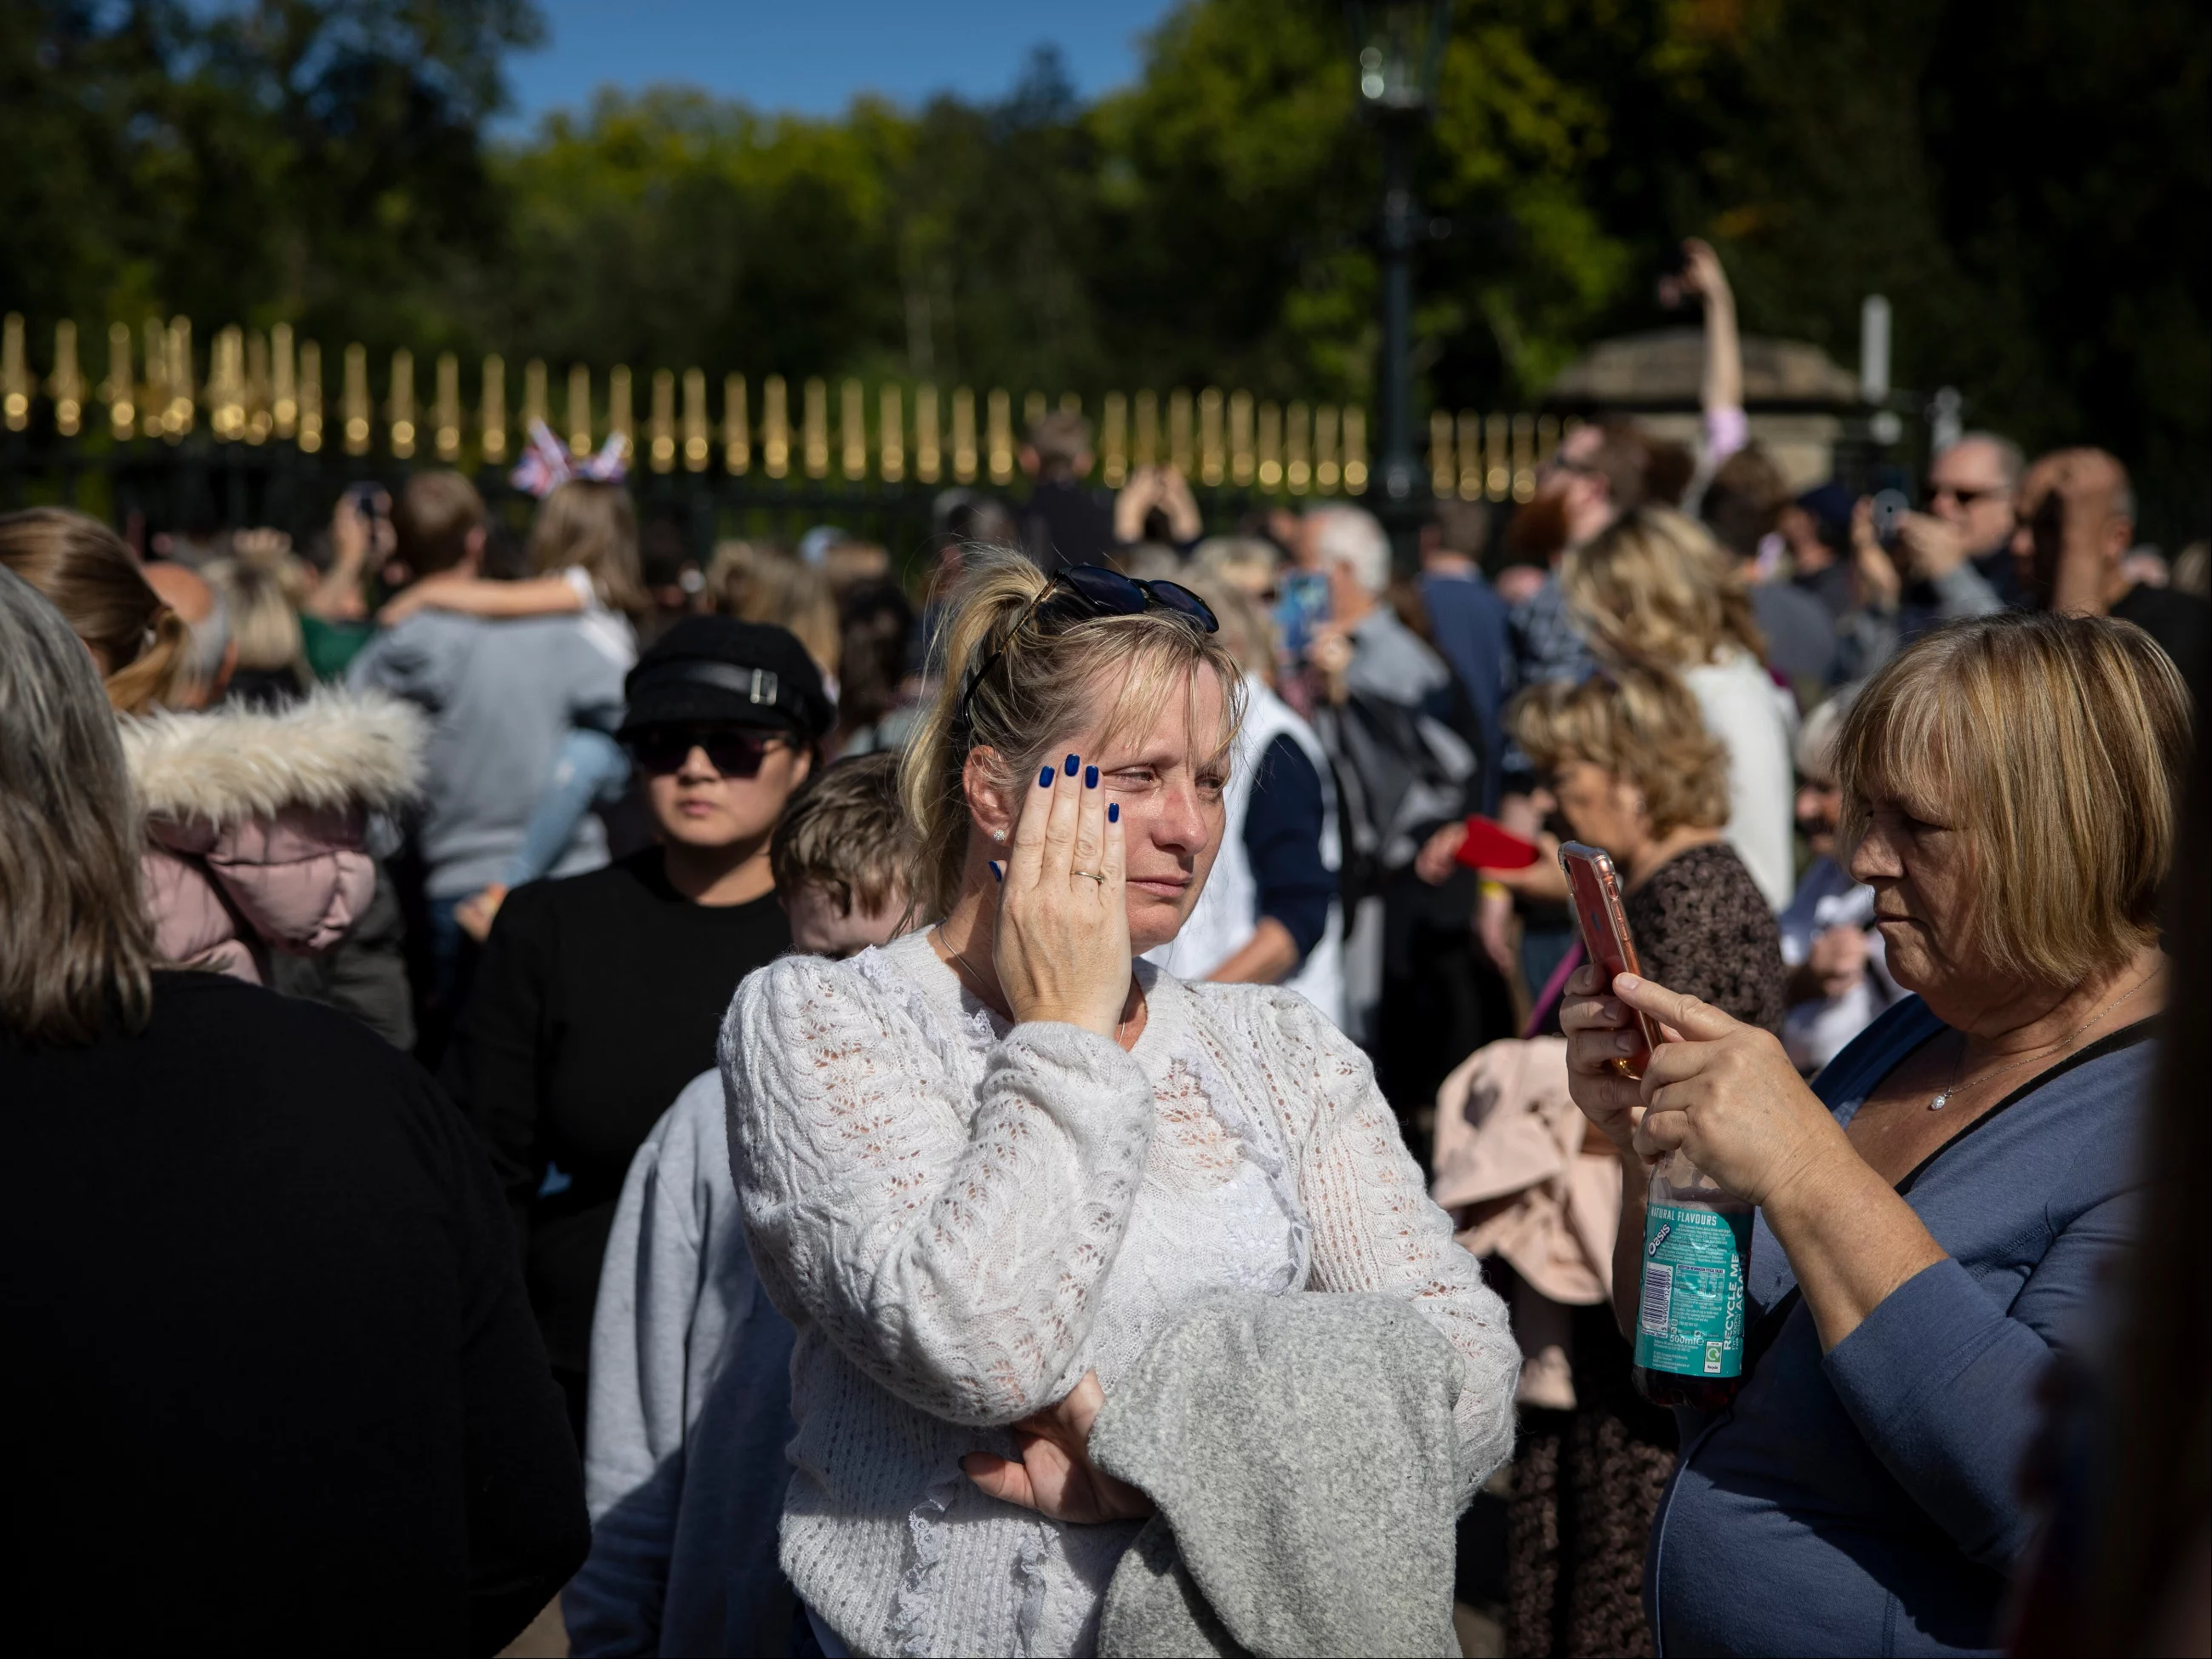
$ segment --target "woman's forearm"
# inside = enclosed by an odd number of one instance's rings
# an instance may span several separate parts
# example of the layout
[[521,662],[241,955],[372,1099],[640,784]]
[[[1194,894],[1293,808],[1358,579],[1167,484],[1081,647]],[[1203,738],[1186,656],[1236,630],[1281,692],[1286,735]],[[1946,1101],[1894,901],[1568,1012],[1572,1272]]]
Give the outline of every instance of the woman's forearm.
[[1947,1255],[1897,1191],[1844,1143],[1836,1154],[1778,1188],[1761,1206],[1769,1227],[1783,1247],[1818,1330],[1824,1353],[1839,1346],[1895,1289]]
[[1217,966],[1207,976],[1213,982],[1277,984],[1297,967],[1300,957],[1297,944],[1286,926],[1274,916],[1261,916],[1251,939]]

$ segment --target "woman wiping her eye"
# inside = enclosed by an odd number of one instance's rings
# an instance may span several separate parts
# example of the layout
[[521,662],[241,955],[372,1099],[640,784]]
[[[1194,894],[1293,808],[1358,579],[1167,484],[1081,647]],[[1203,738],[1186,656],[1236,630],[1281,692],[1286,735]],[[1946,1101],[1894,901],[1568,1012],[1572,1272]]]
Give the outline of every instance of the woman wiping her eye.
[[1133,957],[1173,939],[1201,892],[1218,844],[1242,676],[1214,638],[1212,613],[1187,589],[1079,566],[1048,579],[1017,555],[972,550],[939,646],[939,693],[908,748],[901,786],[923,853],[914,890],[931,926],[843,963],[786,958],[745,981],[722,1034],[732,1164],[763,1283],[794,1323],[793,1474],[781,1556],[828,1652],[1095,1652],[1102,1599],[1152,1500],[1091,1462],[1091,1427],[1151,1343],[1196,1299],[1225,1290],[1277,1299],[1310,1291],[1370,1291],[1405,1304],[1456,1352],[1454,1470],[1468,1493],[1510,1450],[1517,1357],[1503,1310],[1430,1201],[1363,1054],[1302,998],[1273,987],[1184,984]]

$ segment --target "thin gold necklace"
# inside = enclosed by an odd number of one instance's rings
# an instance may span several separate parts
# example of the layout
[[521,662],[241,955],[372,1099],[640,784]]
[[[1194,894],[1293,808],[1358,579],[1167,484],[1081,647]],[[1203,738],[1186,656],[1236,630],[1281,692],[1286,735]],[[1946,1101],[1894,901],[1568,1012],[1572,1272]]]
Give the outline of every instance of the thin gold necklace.
[[[1012,1022],[1011,1011],[1003,1007],[988,994],[981,975],[967,958],[963,951],[951,948],[945,939],[941,925],[932,930],[937,940],[948,953],[950,963],[979,1001],[1006,1020]],[[1114,1040],[1119,1046],[1134,1013],[1128,1013],[1117,1020]],[[1129,1001],[1125,997],[1125,1008]]]
[[2055,1044],[2039,1053],[2033,1053],[1991,1070],[1985,1071],[1962,1084],[1959,1077],[1965,1059],[1967,1039],[1963,1031],[1961,1047],[1952,1081],[1928,1102],[1927,1110],[1935,1111],[1944,1109],[1951,1097],[1963,1088],[1972,1088],[2039,1059],[2049,1059],[2065,1049],[2112,1009],[2149,983],[2151,976],[2147,976],[2106,1001],[2080,1024]]

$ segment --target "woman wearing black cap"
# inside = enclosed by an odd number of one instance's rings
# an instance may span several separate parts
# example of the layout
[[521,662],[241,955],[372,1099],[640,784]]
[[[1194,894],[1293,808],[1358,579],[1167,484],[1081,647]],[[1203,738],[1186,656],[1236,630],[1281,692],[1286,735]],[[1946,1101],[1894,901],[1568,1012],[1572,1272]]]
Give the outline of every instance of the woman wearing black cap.
[[449,1078],[464,1094],[509,1197],[534,1309],[580,1441],[590,1330],[605,1243],[627,1168],[636,1149],[687,1081],[714,1063],[717,1026],[739,980],[789,948],[789,927],[774,894],[768,849],[789,796],[805,780],[832,713],[817,670],[787,630],[717,617],[680,622],[645,654],[625,684],[628,709],[620,735],[642,774],[659,845],[582,877],[527,884],[506,901],[489,938]]

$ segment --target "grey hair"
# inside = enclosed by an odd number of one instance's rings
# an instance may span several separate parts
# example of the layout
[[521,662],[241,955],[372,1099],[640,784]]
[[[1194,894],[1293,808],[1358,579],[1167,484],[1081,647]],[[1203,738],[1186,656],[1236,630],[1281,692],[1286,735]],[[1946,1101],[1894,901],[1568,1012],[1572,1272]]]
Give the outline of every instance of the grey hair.
[[0,1027],[33,1044],[82,1045],[114,1029],[141,1030],[151,1014],[155,945],[141,887],[142,822],[112,712],[89,652],[52,605],[15,573],[0,566]]
[[1962,432],[1942,453],[1968,443],[1981,443],[1990,446],[1996,453],[2005,489],[2009,492],[2017,492],[2025,473],[2027,465],[2024,453],[2018,442],[1992,431],[1977,429]]
[[1334,506],[1316,509],[1308,516],[1318,521],[1313,547],[1323,569],[1333,564],[1344,564],[1364,591],[1378,597],[1388,588],[1391,573],[1391,547],[1387,535],[1376,517],[1364,509],[1347,506]]

